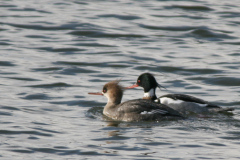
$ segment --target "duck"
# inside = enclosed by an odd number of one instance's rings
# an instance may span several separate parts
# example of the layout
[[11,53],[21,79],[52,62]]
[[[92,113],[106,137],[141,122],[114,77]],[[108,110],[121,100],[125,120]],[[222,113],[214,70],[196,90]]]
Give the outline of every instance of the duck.
[[234,108],[223,108],[215,104],[196,97],[190,95],[184,94],[168,94],[161,96],[158,99],[155,92],[157,87],[161,88],[162,86],[158,84],[154,76],[150,73],[142,73],[138,78],[136,83],[135,84],[125,88],[126,89],[128,89],[138,87],[142,87],[144,90],[144,94],[143,99],[147,99],[151,100],[156,103],[160,104],[164,104],[179,112],[184,115],[186,114],[193,113],[203,113],[218,112],[223,113],[234,110]]
[[126,101],[122,103],[121,102],[125,88],[119,84],[120,80],[115,80],[107,83],[103,86],[102,92],[90,92],[87,94],[95,95],[99,95],[107,97],[108,100],[106,105],[105,105],[103,110],[103,114],[109,118],[110,118],[115,121],[135,122],[146,121],[158,121],[172,119],[184,119],[185,117],[177,111],[163,104],[158,104],[146,99],[137,99]]

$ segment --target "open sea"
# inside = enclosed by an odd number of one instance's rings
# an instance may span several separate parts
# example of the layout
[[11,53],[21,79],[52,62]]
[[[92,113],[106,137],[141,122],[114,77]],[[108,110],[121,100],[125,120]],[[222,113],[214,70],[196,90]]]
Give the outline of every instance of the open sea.
[[[98,159],[108,160],[117,159],[177,160],[214,159],[231,160],[240,159],[240,0],[234,0],[137,0],[68,0],[0,0],[0,160],[49,160]],[[129,86],[135,83],[139,75],[145,72],[149,72],[155,75],[158,82],[167,89],[157,89],[157,96],[169,93],[180,93],[192,95],[217,104],[223,107],[235,107],[233,114],[215,114],[206,118],[194,117],[184,120],[173,121],[118,123],[106,119],[102,114],[102,109],[107,101],[106,97],[89,95],[88,92],[96,92],[101,91],[104,84],[112,80],[121,79],[122,86]],[[143,98],[143,88],[136,88],[124,92],[123,101],[139,98]]]

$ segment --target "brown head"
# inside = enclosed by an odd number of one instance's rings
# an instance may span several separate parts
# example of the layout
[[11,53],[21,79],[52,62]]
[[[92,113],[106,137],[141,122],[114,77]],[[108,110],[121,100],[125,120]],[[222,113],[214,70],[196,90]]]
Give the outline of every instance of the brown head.
[[119,84],[120,80],[113,80],[115,81],[111,81],[105,84],[102,90],[102,93],[90,93],[88,94],[102,95],[106,96],[108,98],[108,102],[110,102],[116,104],[120,104],[121,102],[122,97],[123,95],[124,87],[123,87],[120,85]]

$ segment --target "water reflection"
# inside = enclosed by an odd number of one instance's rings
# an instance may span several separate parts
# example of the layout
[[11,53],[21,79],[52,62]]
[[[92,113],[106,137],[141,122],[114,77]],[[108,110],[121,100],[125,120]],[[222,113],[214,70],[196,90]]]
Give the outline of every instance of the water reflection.
[[108,132],[108,136],[118,136],[122,134],[118,133],[121,131],[117,130],[114,130],[116,131],[112,131]]
[[107,122],[107,126],[118,127],[121,122],[113,121],[109,122]]

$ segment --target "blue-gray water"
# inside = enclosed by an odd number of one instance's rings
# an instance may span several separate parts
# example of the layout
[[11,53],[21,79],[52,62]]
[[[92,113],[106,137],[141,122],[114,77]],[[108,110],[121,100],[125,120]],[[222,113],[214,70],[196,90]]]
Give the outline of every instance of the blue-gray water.
[[[159,1],[155,0],[143,1],[132,0],[120,1],[88,1],[72,0],[68,1],[34,0],[1,0],[0,5],[0,148],[0,159],[126,159],[240,159],[240,102],[239,98],[240,90],[240,4],[239,0],[226,1],[218,0],[205,1],[201,0],[190,1],[186,0]],[[121,85],[128,86],[134,83],[139,75],[144,72],[150,72],[156,75],[156,80],[168,90],[157,90],[157,96],[168,93],[181,93],[193,95],[215,103],[224,107],[236,107],[232,115],[214,115],[208,118],[192,118],[187,120],[140,123],[125,123],[115,124],[102,117],[98,110],[108,101],[105,97],[87,95],[88,92],[101,91],[103,85],[109,81],[122,78]],[[144,91],[140,88],[125,91],[123,101],[142,97]]]

